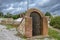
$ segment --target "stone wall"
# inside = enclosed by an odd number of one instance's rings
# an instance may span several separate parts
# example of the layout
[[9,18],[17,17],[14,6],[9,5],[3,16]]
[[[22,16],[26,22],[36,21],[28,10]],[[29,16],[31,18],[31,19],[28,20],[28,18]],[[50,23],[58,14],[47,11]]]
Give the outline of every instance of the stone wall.
[[21,23],[17,29],[20,34],[25,35],[25,19],[23,19]]
[[[42,21],[40,23],[41,23],[41,29],[40,29],[41,30],[41,35],[46,36],[48,35],[48,23],[47,23],[47,18],[44,16],[42,12],[40,12],[40,10],[37,9],[31,9],[27,11],[26,15],[23,20],[21,21],[20,26],[17,29],[19,33],[20,33],[26,37],[32,37],[33,35],[32,35],[32,32],[33,32],[33,26],[32,26],[33,24],[32,24],[33,22],[32,22],[32,17],[30,17],[30,15],[32,12],[37,12],[37,14],[39,14],[41,18],[40,20]],[[38,27],[38,26],[37,27]],[[37,30],[37,29],[36,29]],[[37,32],[38,32],[38,31]]]
[[11,18],[5,18],[2,20],[0,20],[0,24],[9,25],[13,25],[11,26],[17,27],[21,24],[19,23],[21,22],[15,21]]
[[25,17],[21,22],[18,28],[17,29],[18,33],[19,33],[24,36],[27,37],[32,37],[32,22],[31,17]]
[[28,37],[32,37],[32,18],[30,17],[25,17],[25,36]]
[[13,18],[5,18],[1,20],[0,21],[1,21],[0,24],[13,24]]

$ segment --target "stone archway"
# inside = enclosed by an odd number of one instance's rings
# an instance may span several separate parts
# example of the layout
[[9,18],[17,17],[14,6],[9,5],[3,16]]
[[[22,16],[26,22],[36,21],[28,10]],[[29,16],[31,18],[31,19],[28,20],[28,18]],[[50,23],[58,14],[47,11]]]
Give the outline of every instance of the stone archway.
[[29,9],[26,14],[22,21],[21,22],[19,27],[18,28],[19,30],[18,31],[23,35],[27,37],[38,36],[36,35],[41,35],[45,36],[48,35],[48,26],[47,19],[46,18],[40,10],[33,8],[31,9]]
[[[29,29],[26,31],[26,35],[28,35],[31,37],[31,36],[44,35],[48,35],[48,28],[47,19],[41,11],[35,8],[32,8],[28,10],[25,17],[26,17],[27,21],[26,22],[26,29]],[[37,19],[38,19],[38,20],[37,21]],[[35,22],[36,22],[36,23],[35,24]],[[27,27],[27,25],[28,25],[28,26]],[[38,28],[38,26],[39,26],[39,27]],[[36,29],[36,30],[35,31],[35,29]],[[29,33],[30,34],[28,34],[28,33]],[[27,36],[27,37],[28,37],[29,36]]]

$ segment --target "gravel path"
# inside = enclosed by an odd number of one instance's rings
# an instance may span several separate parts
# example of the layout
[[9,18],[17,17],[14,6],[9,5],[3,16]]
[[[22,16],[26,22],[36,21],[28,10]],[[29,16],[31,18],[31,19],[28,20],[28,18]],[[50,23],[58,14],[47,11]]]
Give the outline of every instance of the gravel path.
[[18,37],[15,35],[17,32],[15,28],[11,29],[12,30],[8,30],[7,31],[6,26],[2,25],[0,25],[0,40],[23,40],[23,39]]

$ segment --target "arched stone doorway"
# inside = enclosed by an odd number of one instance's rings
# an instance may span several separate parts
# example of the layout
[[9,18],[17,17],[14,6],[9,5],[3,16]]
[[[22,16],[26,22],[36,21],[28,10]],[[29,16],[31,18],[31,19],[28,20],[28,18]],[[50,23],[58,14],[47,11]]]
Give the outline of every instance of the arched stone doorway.
[[35,8],[32,8],[28,10],[25,17],[26,18],[25,23],[26,21],[25,28],[25,33],[26,37],[29,37],[41,35],[45,36],[48,35],[48,27],[47,20],[43,13],[39,10]]
[[21,22],[20,26],[18,28],[20,29],[18,31],[23,35],[27,37],[30,37],[34,36],[41,35],[45,36],[48,35],[48,26],[47,19],[46,18],[40,10],[33,8],[31,9],[29,9],[26,14],[22,21]]
[[32,12],[31,11],[30,17],[32,17],[32,36],[42,35],[41,34],[41,16],[37,13],[39,12],[34,12],[36,11]]

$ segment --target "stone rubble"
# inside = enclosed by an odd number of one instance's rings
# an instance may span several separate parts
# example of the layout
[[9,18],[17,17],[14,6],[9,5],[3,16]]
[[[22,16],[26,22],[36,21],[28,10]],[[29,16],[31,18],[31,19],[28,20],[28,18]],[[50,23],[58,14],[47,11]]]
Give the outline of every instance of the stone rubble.
[[23,40],[23,39],[15,35],[17,32],[15,28],[13,28],[10,30],[6,29],[6,26],[2,25],[0,25],[0,40]]

